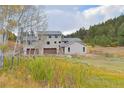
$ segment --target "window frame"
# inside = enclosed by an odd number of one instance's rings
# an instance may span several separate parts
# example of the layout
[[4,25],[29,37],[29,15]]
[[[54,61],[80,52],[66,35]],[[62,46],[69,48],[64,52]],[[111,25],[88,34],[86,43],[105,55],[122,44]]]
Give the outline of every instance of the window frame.
[[62,41],[59,41],[59,45],[61,42]]
[[55,35],[55,38],[58,38],[58,35]]
[[54,44],[57,44],[57,41],[54,41]]
[[70,52],[70,47],[68,47],[68,52]]
[[52,36],[50,35],[47,37],[52,38]]
[[86,49],[84,48],[86,47],[83,47],[83,51],[84,53]]
[[50,45],[50,41],[47,41],[46,44],[49,45]]

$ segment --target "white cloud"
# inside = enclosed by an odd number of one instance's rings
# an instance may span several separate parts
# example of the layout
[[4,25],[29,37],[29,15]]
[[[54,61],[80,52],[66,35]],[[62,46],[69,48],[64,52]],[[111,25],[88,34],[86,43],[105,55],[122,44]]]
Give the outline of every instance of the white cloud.
[[70,34],[76,31],[78,29],[72,29],[70,30],[66,30],[62,32],[64,35]]
[[98,17],[96,16],[103,16],[104,17],[103,21],[104,20],[115,17],[115,16],[119,16],[124,10],[124,6],[118,6],[114,5],[116,6],[102,6],[94,8],[88,9],[90,10],[85,10],[83,13],[87,19],[92,17],[94,16]]
[[97,24],[101,22],[106,21],[108,19],[113,18],[117,16],[118,16],[123,13],[124,9],[124,6],[120,6],[117,5],[113,6],[101,6],[92,8],[82,11],[80,11],[78,6],[74,6],[69,8],[69,10],[67,7],[61,8],[63,7],[59,8],[55,7],[53,9],[49,9],[46,11],[48,15],[48,26],[49,26],[48,30],[58,30],[64,32],[64,34],[68,34],[73,32],[77,30],[81,27],[83,27],[87,28],[92,25]]

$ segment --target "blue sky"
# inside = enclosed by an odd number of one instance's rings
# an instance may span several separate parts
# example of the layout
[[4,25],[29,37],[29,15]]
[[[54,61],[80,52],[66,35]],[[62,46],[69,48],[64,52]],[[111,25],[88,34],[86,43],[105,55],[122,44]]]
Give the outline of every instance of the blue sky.
[[84,5],[80,6],[76,6],[79,7],[79,11],[83,11],[88,9],[98,7],[100,5]]
[[112,18],[116,17],[123,13],[124,9],[124,6],[114,5],[116,6],[108,6],[92,5],[79,5],[81,6],[77,5],[54,5],[50,6],[45,6],[45,10],[47,15],[48,21],[48,30],[61,31],[65,34],[68,34],[74,32],[80,28],[82,27],[89,28],[89,26],[100,23],[109,19]]

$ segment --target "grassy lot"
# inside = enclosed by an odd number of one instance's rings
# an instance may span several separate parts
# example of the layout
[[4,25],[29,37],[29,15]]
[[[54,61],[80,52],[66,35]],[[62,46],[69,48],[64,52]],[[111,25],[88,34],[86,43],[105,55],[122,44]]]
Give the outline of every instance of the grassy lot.
[[15,61],[13,68],[11,70],[10,60],[8,63],[6,58],[4,68],[0,70],[0,87],[96,87],[94,88],[101,87],[124,87],[124,67],[123,69],[124,63],[124,58],[122,57],[117,57],[102,55],[98,55],[100,56],[90,57],[75,57],[71,58],[63,57],[51,57],[53,56],[40,57],[30,58],[32,57],[27,58],[27,57],[20,58],[20,60],[18,64],[16,58]]
[[83,57],[82,63],[85,63],[89,65],[94,65],[92,66],[98,67],[109,70],[121,72],[124,72],[124,57],[115,57],[117,56],[113,57],[115,56],[110,57],[98,56],[94,57]]

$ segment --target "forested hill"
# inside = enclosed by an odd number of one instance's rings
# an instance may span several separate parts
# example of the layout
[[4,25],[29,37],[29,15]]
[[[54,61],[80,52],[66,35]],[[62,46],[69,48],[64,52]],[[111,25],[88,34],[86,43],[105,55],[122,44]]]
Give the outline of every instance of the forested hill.
[[105,22],[92,26],[87,30],[85,28],[81,28],[77,31],[76,32],[66,36],[67,37],[77,37],[82,39],[85,43],[93,45],[108,46],[124,46],[124,15],[119,15],[121,16],[111,19],[110,19]]

